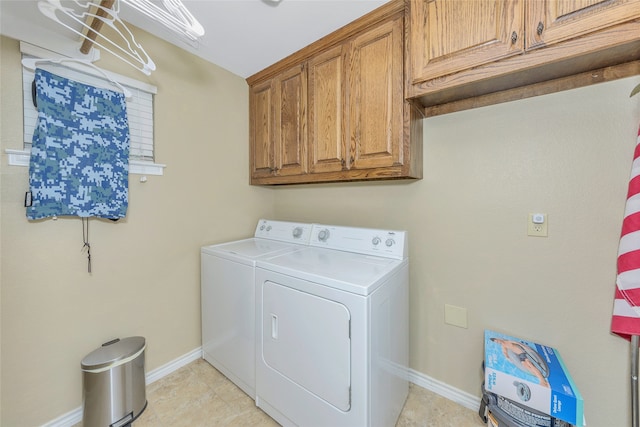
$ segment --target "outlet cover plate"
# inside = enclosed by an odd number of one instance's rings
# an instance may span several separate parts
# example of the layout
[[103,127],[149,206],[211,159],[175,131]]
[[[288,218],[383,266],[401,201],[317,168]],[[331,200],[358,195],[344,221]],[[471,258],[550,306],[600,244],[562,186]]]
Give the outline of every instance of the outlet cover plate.
[[444,307],[445,317],[445,323],[450,325],[457,326],[463,328],[468,328],[467,314],[467,310],[468,309],[447,304],[446,303]]
[[[548,218],[547,214],[541,213],[531,213],[528,215],[527,232],[527,236],[540,237],[548,237]],[[542,222],[538,222],[541,215],[543,219]],[[534,222],[534,217],[536,217],[536,222]]]

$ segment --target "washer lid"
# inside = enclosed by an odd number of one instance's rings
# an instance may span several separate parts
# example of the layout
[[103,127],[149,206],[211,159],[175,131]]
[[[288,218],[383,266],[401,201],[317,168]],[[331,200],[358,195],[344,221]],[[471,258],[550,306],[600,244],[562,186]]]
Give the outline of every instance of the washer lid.
[[118,362],[130,358],[145,349],[145,337],[134,336],[122,339],[118,339],[105,343],[99,348],[90,353],[82,360],[81,365],[83,370],[94,370],[120,364]]
[[250,260],[254,260],[260,257],[267,256],[271,256],[303,246],[299,245],[272,240],[257,238],[250,238],[242,240],[203,247],[201,249],[202,252],[214,255],[224,255],[235,258],[244,258]]

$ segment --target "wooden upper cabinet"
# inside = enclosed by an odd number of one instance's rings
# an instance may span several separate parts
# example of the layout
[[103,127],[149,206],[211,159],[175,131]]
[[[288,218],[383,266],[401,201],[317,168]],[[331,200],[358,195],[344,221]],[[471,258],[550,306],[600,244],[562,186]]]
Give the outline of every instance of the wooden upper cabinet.
[[344,90],[345,86],[344,77],[345,49],[344,45],[340,45],[309,59],[308,65],[308,87],[309,109],[308,113],[309,129],[309,168],[311,173],[332,172],[341,171],[345,166],[344,105],[345,107]]
[[309,64],[309,134],[310,172],[315,173],[389,167],[402,163],[403,135],[403,23],[402,16],[361,34],[348,42],[328,50],[310,59]]
[[527,5],[527,48],[531,49],[549,45],[593,32],[634,19],[640,18],[640,1],[636,0],[528,0]]
[[348,169],[382,168],[403,164],[403,108],[404,102],[403,69],[403,20],[400,16],[356,37],[350,44],[347,72],[348,80],[347,103],[349,107],[348,116]]
[[[636,61],[640,47],[640,0],[407,0],[408,8],[409,36],[406,90],[406,97],[422,105],[427,115],[440,114],[506,100],[515,95],[511,90]],[[576,79],[575,84],[585,84]]]
[[277,176],[296,175],[306,172],[306,151],[307,131],[306,126],[307,80],[305,67],[301,65],[297,65],[267,81],[250,87],[250,94],[250,160],[251,180]]
[[524,52],[524,0],[484,0],[462,1],[440,0],[410,0],[410,31],[412,79],[414,83],[453,73]]
[[[251,184],[291,184],[381,179],[422,178],[422,112],[404,100],[405,0],[394,0],[247,79],[250,86],[250,126]],[[301,68],[292,64],[305,64]]]

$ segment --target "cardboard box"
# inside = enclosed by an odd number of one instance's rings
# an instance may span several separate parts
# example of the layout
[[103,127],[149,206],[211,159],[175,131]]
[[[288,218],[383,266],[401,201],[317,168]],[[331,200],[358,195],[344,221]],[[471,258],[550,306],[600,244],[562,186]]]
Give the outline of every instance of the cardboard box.
[[486,390],[579,427],[584,426],[583,400],[568,372],[557,350],[550,347],[491,331],[485,329],[485,386]]

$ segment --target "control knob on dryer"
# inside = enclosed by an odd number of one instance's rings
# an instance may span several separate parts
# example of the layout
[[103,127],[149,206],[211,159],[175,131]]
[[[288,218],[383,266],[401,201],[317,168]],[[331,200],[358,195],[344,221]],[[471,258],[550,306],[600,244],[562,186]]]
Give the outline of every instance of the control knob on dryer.
[[322,229],[318,234],[318,240],[324,242],[329,238],[330,234],[329,230],[327,229]]
[[375,246],[377,246],[379,243],[380,245],[381,239],[378,237],[374,237],[372,240],[372,244]]
[[395,242],[393,239],[389,238],[388,238],[385,243],[387,247],[391,247]]
[[293,237],[295,238],[299,238],[303,234],[303,230],[302,227],[295,227],[293,230]]

